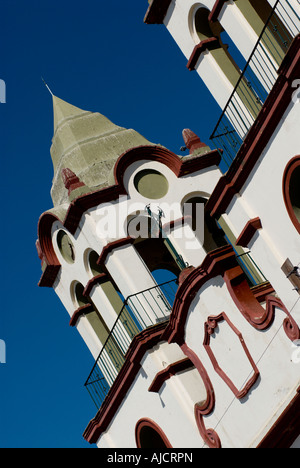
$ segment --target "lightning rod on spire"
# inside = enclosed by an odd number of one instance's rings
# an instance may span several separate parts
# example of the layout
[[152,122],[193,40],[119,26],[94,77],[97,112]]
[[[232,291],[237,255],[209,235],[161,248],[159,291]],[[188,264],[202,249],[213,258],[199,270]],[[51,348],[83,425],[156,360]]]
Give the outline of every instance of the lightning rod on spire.
[[45,85],[48,90],[53,97],[53,94],[50,88],[45,81],[43,77],[41,77],[41,78]]

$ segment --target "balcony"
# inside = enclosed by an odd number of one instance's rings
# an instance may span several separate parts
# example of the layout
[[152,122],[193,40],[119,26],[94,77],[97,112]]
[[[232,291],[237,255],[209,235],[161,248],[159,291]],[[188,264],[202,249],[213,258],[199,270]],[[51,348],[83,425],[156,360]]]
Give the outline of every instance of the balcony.
[[176,280],[172,280],[149,289],[130,296],[125,300],[121,311],[99,355],[85,384],[88,391],[98,410],[99,409],[121,369],[125,361],[125,356],[134,337],[143,330],[164,321],[168,321],[175,299],[176,292],[178,287]]
[[[144,330],[159,323],[168,321],[173,307],[178,286],[176,280],[172,280],[130,296],[126,299],[114,325],[85,383],[85,386],[97,408],[100,408],[111,387],[116,379],[124,363],[126,354],[134,337]],[[254,288],[260,285],[268,284],[267,280],[252,258],[249,251],[239,255],[236,254],[237,261],[243,270],[247,278],[250,287]]]
[[263,106],[278,77],[277,71],[281,64],[294,38],[299,34],[300,26],[300,18],[288,0],[277,0],[272,12],[236,85],[222,113],[210,138],[217,149],[223,149],[221,169],[226,172],[240,149],[244,140],[255,121]]

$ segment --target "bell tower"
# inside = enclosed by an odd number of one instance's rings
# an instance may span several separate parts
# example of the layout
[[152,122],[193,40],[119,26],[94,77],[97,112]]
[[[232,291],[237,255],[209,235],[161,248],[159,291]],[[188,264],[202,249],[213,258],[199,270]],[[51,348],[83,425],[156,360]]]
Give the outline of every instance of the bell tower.
[[39,286],[53,288],[70,315],[70,325],[78,330],[96,360],[86,385],[96,405],[100,407],[124,365],[126,354],[136,336],[152,327],[163,325],[169,320],[177,289],[180,274],[201,263],[206,256],[208,247],[219,245],[212,230],[204,228],[204,206],[221,174],[219,167],[220,154],[203,143],[195,133],[188,129],[183,130],[183,140],[190,155],[179,157],[160,145],[154,145],[136,132],[115,125],[103,115],[82,110],[53,95],[54,133],[51,149],[54,171],[51,193],[54,207],[43,214],[39,219],[37,248],[42,264],[42,273]]
[[79,331],[96,362],[87,375],[85,385],[98,411],[84,431],[84,438],[100,448],[197,448],[298,447],[300,442],[299,410],[300,406],[299,367],[295,354],[300,343],[300,266],[299,125],[299,108],[295,85],[300,75],[300,10],[296,0],[202,0],[150,0],[145,20],[149,24],[164,24],[186,56],[188,68],[197,72],[221,108],[220,113],[212,123],[212,148],[200,139],[197,129],[183,129],[184,155],[178,156],[163,146],[152,143],[135,131],[118,126],[101,114],[84,111],[53,96],[54,132],[51,149],[54,173],[51,191],[53,207],[41,216],[38,225],[37,249],[42,265],[41,287],[52,287],[70,315],[70,325]]

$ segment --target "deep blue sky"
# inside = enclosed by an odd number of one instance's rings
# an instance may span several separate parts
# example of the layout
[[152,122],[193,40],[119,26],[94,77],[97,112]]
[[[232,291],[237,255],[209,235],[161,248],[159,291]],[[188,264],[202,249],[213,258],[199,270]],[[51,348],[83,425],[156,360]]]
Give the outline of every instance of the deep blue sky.
[[42,75],[57,96],[83,109],[102,113],[119,125],[137,130],[152,142],[162,144],[177,153],[183,144],[182,133],[183,128],[192,128],[206,143],[219,116],[219,110],[195,73],[189,72],[186,67],[186,60],[164,26],[145,26],[143,19],[148,6],[147,0],[114,1],[94,0],[1,0],[1,45],[0,78],[5,80],[7,88],[7,104],[0,104],[1,146],[1,178],[0,191],[2,203],[1,258],[2,305],[0,315],[0,339],[5,340],[7,348],[7,364],[0,364],[0,447],[90,447],[81,436],[89,421],[97,412],[83,385],[93,364],[93,359],[76,330],[69,327],[69,316],[52,289],[37,288],[41,272],[35,245],[39,216],[52,206],[50,192],[53,170],[49,151],[53,132],[52,98],[41,81]]

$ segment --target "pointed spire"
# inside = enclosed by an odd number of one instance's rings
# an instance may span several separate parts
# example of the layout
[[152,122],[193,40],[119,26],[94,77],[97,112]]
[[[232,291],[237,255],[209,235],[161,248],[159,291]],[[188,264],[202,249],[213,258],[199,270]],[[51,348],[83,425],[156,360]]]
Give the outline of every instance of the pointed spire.
[[[51,195],[55,206],[68,202],[79,192],[73,188],[78,188],[80,192],[87,190],[91,191],[110,186],[114,183],[113,172],[114,166],[120,155],[127,150],[138,146],[152,144],[133,129],[127,129],[116,125],[102,114],[83,110],[53,95],[54,131],[50,153],[53,161],[54,173]],[[84,180],[85,186],[80,182]],[[77,183],[82,185],[76,187]]]
[[66,102],[52,94],[53,98],[53,102],[54,124],[54,131],[55,131],[61,122],[69,118],[85,114],[88,112],[81,109]]
[[184,129],[182,133],[183,137],[186,147],[190,150],[190,154],[193,154],[195,150],[203,148],[208,148],[206,144],[202,142],[201,141],[199,137],[192,131],[189,129]]

